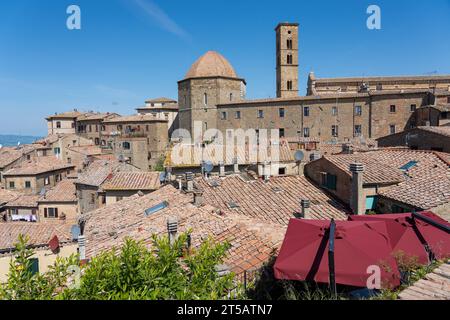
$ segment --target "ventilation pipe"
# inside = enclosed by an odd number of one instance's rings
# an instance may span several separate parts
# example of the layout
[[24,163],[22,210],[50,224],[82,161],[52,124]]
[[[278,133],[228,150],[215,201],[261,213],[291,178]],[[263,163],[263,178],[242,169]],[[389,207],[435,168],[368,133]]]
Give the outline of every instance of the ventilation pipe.
[[219,161],[219,177],[225,177],[225,168],[224,163],[223,161]]
[[192,172],[187,172],[186,175],[186,189],[188,192],[192,192],[193,191],[194,181],[193,182],[194,177]]
[[203,203],[203,191],[199,190],[195,190],[194,193],[194,205],[199,206],[201,206]]
[[170,244],[173,244],[176,239],[177,235],[178,227],[178,219],[175,217],[169,217],[167,220],[167,228],[169,239]]
[[236,156],[233,160],[234,173],[238,173],[240,172],[239,169],[238,159]]
[[309,218],[310,204],[310,200],[306,199],[302,199],[300,202],[301,208],[301,217],[304,218]]
[[352,173],[352,181],[351,190],[350,205],[352,210],[354,214],[359,215],[365,215],[365,197],[363,191],[363,176],[364,168],[363,164],[359,163],[351,163],[349,168]]
[[78,237],[78,241],[79,259],[81,260],[85,260],[86,258],[86,249],[85,245],[86,243],[85,236],[83,235],[79,235]]

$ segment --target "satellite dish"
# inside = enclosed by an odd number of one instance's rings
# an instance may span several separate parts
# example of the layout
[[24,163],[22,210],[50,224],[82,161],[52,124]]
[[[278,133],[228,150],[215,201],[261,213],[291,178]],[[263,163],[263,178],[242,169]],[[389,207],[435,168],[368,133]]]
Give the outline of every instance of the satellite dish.
[[214,166],[212,162],[210,161],[206,161],[204,164],[204,168],[206,172],[210,173],[213,170]]
[[300,150],[299,150],[295,152],[294,157],[296,161],[302,161],[304,158],[304,152]]
[[125,160],[124,156],[121,154],[118,156],[118,161],[120,162],[124,162]]

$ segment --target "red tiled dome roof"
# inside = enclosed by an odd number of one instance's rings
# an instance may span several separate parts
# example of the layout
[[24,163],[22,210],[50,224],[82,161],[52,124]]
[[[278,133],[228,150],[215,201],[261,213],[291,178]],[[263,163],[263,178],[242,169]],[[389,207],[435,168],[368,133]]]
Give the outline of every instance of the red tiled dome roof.
[[208,51],[202,56],[194,63],[186,74],[185,78],[208,77],[215,76],[219,76],[237,78],[236,72],[229,62],[220,54],[214,51]]

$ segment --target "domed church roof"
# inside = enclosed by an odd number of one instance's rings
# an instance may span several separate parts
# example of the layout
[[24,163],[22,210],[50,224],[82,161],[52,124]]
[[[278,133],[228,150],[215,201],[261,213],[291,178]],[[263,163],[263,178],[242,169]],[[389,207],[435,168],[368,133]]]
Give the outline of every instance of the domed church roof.
[[219,76],[226,77],[237,78],[236,72],[229,62],[222,55],[217,52],[213,51],[208,51],[195,62],[191,67],[184,78],[189,78],[206,77]]

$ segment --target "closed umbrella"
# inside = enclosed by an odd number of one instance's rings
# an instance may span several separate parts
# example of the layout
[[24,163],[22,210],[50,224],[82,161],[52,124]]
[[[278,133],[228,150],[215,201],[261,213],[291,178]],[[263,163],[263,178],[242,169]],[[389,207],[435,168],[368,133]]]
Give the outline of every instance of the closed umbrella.
[[[335,225],[334,240],[334,249],[330,255],[330,227],[334,222],[318,220],[291,219],[281,249],[274,266],[274,272],[277,279],[312,281],[323,283],[330,283],[330,278],[338,284],[361,287],[366,287],[368,278],[370,274],[370,267],[379,267],[382,287],[394,287],[400,285],[400,277],[396,263],[391,254],[391,245],[387,236],[386,224],[382,222],[337,221]],[[334,274],[329,274],[334,268]]]
[[450,235],[448,231],[450,227],[449,223],[431,212],[423,212],[419,213],[387,214],[357,216],[359,215],[349,216],[349,220],[356,221],[385,221],[392,248],[392,254],[397,255],[403,253],[412,260],[416,259],[420,264],[426,264],[435,258],[442,259],[450,257]]

